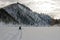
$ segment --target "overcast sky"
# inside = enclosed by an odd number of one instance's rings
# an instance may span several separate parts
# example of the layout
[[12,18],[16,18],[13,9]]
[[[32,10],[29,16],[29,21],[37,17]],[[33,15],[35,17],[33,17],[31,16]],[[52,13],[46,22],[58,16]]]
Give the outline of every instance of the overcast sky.
[[[49,13],[53,15],[56,15],[56,13],[58,13],[57,15],[59,16],[60,13],[60,0],[0,0],[0,7],[4,7],[5,6],[16,2],[20,2],[20,3],[24,4],[34,11],[38,12],[38,13]],[[53,13],[53,14],[52,14]]]

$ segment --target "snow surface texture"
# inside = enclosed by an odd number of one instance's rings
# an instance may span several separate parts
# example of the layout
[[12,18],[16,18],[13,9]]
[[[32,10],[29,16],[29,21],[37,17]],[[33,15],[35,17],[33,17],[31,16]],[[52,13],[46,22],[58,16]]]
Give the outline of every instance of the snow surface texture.
[[[52,20],[53,19],[49,16],[44,14],[39,14],[35,12],[34,12],[30,9],[24,5],[19,3],[15,3],[10,5],[9,5],[5,7],[3,7],[4,10],[16,20],[21,24],[21,23],[29,25],[37,25],[35,26],[40,25],[40,26],[43,25],[50,25]],[[4,11],[3,10],[3,12],[4,12]]]
[[18,29],[18,27],[0,27],[0,40],[20,40],[21,30]]
[[[22,30],[19,30],[19,27],[0,27],[0,40],[60,40],[60,27],[22,27]],[[5,26],[6,26],[6,25],[5,24]]]

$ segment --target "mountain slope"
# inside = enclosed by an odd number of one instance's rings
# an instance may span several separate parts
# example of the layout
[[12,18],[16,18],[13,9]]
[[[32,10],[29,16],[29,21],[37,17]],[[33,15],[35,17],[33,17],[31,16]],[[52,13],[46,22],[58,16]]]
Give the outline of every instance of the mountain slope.
[[[39,14],[35,12],[34,12],[29,8],[22,4],[18,3],[14,3],[14,4],[9,5],[3,8],[2,9],[6,11],[6,12],[8,12],[3,14],[8,14],[15,20],[20,24],[33,25],[50,25],[50,24],[52,20],[53,19],[49,16],[44,14]],[[0,8],[0,15],[2,13]],[[3,10],[3,12],[4,12],[4,11]]]

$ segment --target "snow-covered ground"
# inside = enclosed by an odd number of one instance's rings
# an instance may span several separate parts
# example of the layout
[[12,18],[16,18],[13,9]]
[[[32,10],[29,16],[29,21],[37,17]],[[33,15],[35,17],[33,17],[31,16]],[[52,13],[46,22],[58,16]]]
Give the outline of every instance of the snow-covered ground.
[[[58,27],[22,27],[22,30],[19,30],[18,27],[0,27],[0,40],[60,40],[60,28]],[[22,35],[21,33],[22,31]]]
[[19,30],[19,25],[15,25],[9,24],[0,23],[0,40],[60,40],[60,27],[58,26],[57,28],[57,25],[49,27],[48,26],[44,27],[37,27],[29,26],[25,27],[27,26],[22,26],[22,30]]
[[0,40],[19,40],[19,37],[17,36],[21,35],[19,33],[18,27],[0,27]]
[[60,28],[58,27],[26,27],[28,28],[24,27],[26,28],[22,29],[22,40],[60,40]]

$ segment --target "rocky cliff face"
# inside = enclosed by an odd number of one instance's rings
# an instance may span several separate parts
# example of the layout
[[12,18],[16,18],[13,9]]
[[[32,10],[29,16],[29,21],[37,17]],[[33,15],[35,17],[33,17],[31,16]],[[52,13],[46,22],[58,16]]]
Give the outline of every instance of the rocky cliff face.
[[[16,21],[20,24],[31,25],[50,25],[52,20],[53,19],[49,16],[44,14],[39,14],[35,12],[34,12],[29,8],[22,4],[18,3],[14,3],[14,4],[9,5],[1,9],[0,8],[0,14],[2,14],[1,10],[2,10],[2,9],[6,11],[4,12],[3,10],[4,14],[9,14],[12,19]],[[8,13],[5,13],[6,12]],[[2,16],[3,16],[4,15],[2,15]],[[0,17],[1,17],[1,16],[0,15]]]

